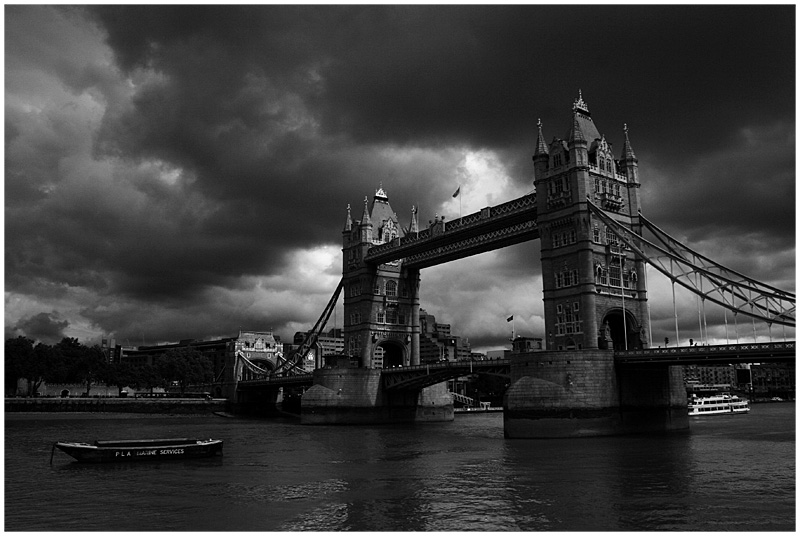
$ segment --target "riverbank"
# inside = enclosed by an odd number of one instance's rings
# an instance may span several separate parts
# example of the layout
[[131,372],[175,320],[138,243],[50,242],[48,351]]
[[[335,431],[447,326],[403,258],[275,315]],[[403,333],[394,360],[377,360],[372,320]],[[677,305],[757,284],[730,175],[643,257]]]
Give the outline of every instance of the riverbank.
[[6,398],[4,402],[4,409],[5,413],[56,412],[127,413],[180,414],[202,414],[227,411],[227,400],[223,398],[212,399],[182,398],[162,398],[158,399],[124,398]]

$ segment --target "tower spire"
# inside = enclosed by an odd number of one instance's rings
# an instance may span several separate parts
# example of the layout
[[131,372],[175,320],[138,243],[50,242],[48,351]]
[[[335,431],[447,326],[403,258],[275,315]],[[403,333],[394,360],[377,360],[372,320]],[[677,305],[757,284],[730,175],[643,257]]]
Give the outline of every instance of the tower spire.
[[367,196],[365,196],[364,203],[364,208],[361,220],[361,225],[371,224],[370,214],[369,213],[369,201]]
[[352,225],[351,208],[349,203],[347,206],[347,216],[344,228],[344,231],[351,231],[352,229]]
[[411,210],[412,214],[411,222],[409,230],[412,233],[418,233],[419,229],[418,227],[417,216],[417,208],[413,205]]
[[573,103],[573,112],[579,112],[584,114],[590,117],[590,113],[588,107],[588,106],[582,97],[582,92],[579,88],[579,97]]
[[538,119],[537,125],[538,127],[538,133],[536,147],[533,157],[534,159],[538,156],[545,155],[550,155],[546,144],[544,138],[542,131],[542,124],[541,119]]
[[622,156],[623,160],[637,161],[637,160],[630,143],[627,124],[625,123],[623,128],[625,137],[625,139]]
[[581,142],[586,143],[586,139],[584,135],[578,120],[577,111],[574,107],[573,110],[573,117],[572,126],[569,132],[567,141],[569,144],[573,144],[576,142]]

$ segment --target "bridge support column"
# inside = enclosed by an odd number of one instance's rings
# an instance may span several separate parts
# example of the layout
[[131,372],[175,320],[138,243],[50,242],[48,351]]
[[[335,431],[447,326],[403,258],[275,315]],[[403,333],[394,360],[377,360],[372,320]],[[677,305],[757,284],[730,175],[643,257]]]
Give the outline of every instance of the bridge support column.
[[375,424],[403,422],[445,422],[454,420],[452,396],[447,392],[445,383],[418,390],[396,391],[387,392],[382,388],[381,369],[352,368],[314,370],[314,385],[303,394],[300,415],[302,424]]
[[412,290],[412,313],[411,324],[412,328],[410,354],[410,367],[421,364],[420,353],[420,335],[421,331],[420,320],[420,310],[419,291],[420,275],[418,270],[415,270],[412,276],[409,278]]
[[618,435],[648,432],[688,430],[688,412],[682,370],[678,367],[644,367],[640,370],[616,367],[612,350],[575,351],[538,352],[511,355],[511,384],[504,398],[504,430],[506,438],[555,438]]

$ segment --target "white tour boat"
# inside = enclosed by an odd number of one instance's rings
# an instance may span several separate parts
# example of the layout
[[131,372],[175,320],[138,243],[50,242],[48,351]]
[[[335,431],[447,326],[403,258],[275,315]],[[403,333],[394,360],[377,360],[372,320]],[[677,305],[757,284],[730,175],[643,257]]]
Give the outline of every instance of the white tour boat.
[[746,413],[750,411],[748,401],[735,395],[724,394],[705,397],[693,397],[689,403],[689,416],[695,416],[705,415]]

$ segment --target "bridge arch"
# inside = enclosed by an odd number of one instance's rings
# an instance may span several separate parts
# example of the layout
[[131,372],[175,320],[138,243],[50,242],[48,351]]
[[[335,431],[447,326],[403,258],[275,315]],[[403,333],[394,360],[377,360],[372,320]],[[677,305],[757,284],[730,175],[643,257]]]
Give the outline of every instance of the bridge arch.
[[392,339],[385,339],[376,343],[374,353],[376,358],[379,353],[383,353],[383,368],[391,368],[408,365],[408,350],[407,346],[399,341]]
[[[617,350],[626,350],[640,349],[645,347],[646,341],[641,335],[642,331],[642,325],[628,309],[624,310],[624,322],[623,319],[623,309],[619,307],[615,307],[608,310],[603,317],[601,325],[602,326],[599,341],[599,347]],[[627,349],[625,340],[627,337]]]

